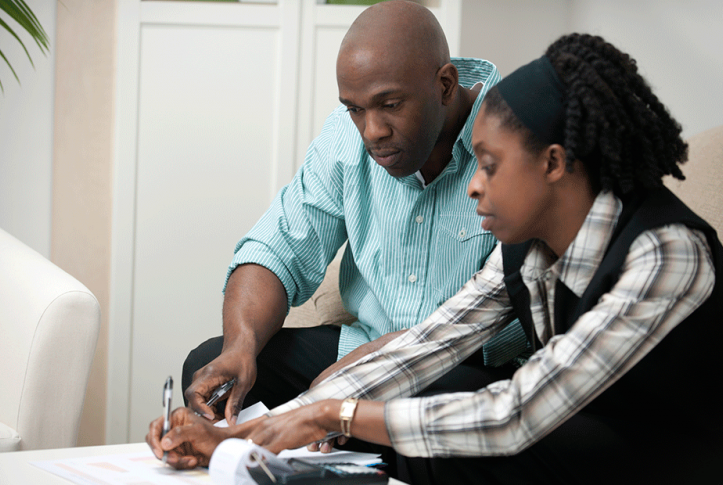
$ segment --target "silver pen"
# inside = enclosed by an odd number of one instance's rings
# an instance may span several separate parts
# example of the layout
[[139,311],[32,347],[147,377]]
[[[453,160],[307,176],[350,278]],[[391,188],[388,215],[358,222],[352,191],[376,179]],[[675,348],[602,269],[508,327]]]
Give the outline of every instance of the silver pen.
[[[162,431],[161,438],[170,431],[171,426],[170,421],[171,409],[171,405],[173,389],[173,380],[171,376],[169,376],[164,384],[163,395],[164,419],[163,427]],[[167,458],[168,452],[164,451],[162,460],[164,464],[167,463]]]
[[[232,388],[236,381],[236,378],[234,378],[222,385],[216,389],[214,391],[209,399],[206,403],[207,406],[211,407]],[[198,416],[204,416],[197,411],[193,412]]]
[[206,404],[209,407],[213,405],[230,390],[234,385],[236,381],[235,377],[215,390]]

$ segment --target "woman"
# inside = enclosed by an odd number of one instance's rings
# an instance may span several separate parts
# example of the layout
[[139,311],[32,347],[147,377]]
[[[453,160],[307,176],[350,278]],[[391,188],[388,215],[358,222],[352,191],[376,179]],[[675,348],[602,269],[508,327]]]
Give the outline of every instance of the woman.
[[[263,418],[219,432],[182,409],[174,413],[174,429],[159,443],[160,421],[153,422],[147,439],[156,455],[184,444],[168,460],[180,468],[206,463],[211,452],[225,436],[245,437],[276,452],[322,439],[330,430],[391,447],[404,457],[402,479],[416,483],[580,483],[647,481],[705,483],[721,453],[720,420],[714,413],[715,382],[721,367],[716,355],[721,336],[721,286],[714,277],[721,266],[723,251],[714,231],[661,185],[664,174],[683,178],[678,165],[686,160],[687,145],[680,139],[680,128],[637,72],[635,61],[599,37],[572,34],[555,41],[541,58],[513,72],[488,93],[476,118],[472,140],[479,167],[467,190],[484,218],[482,225],[502,242],[484,268],[425,322]],[[516,316],[520,318],[535,353],[513,376],[475,391],[408,399],[475,351]]]

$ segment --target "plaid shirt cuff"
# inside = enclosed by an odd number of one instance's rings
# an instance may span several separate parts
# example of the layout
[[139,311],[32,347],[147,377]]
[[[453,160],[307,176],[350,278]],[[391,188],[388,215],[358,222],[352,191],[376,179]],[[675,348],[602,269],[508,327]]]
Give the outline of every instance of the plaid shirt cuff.
[[392,446],[399,454],[409,457],[431,456],[430,450],[425,445],[427,441],[423,419],[426,398],[415,398],[413,399],[398,399],[387,402],[385,406],[385,422]]

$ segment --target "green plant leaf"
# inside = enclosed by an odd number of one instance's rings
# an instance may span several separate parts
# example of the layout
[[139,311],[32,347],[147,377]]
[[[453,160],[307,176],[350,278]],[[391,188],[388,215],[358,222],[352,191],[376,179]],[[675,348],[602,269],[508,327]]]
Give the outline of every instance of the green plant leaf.
[[[35,67],[31,57],[27,49],[22,41],[12,29],[9,25],[0,18],[0,26],[2,26],[14,36],[21,45],[23,48],[27,56],[30,61],[33,68]],[[9,66],[9,62],[7,60],[4,55],[3,56],[8,64]]]
[[[27,5],[24,0],[0,0],[0,10],[5,12],[19,24],[24,29],[29,33],[40,49],[42,53],[46,55],[49,50],[49,43],[47,34],[32,11]],[[22,41],[9,25],[0,17],[0,25],[6,29],[20,44],[24,50],[34,69],[35,67],[28,50]],[[7,64],[18,82],[20,84],[17,74],[7,58],[1,50],[0,55]],[[0,91],[4,92],[4,87],[0,81]]]
[[47,34],[32,11],[27,5],[24,0],[0,0],[0,3],[7,2],[11,2],[16,3],[20,13],[19,16],[23,21],[28,23],[28,26],[23,26],[32,36],[38,46],[44,54],[47,52],[49,44]]
[[23,0],[0,0],[0,9],[4,10],[12,18],[31,35],[40,49],[44,54],[48,49],[48,40],[47,35],[34,14]]
[[[14,69],[7,59],[5,55],[0,50],[0,57],[2,57],[8,65],[10,69],[15,77],[19,85],[20,81]],[[4,86],[3,88],[1,81],[0,83],[0,92],[1,90],[4,94]]]

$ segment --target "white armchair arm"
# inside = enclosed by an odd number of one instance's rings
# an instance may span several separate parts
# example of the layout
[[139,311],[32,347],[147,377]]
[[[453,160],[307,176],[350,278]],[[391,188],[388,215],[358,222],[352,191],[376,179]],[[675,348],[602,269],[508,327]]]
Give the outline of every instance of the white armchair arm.
[[0,451],[12,451],[75,446],[86,387],[100,327],[100,309],[97,299],[84,285],[6,232],[0,229]]

